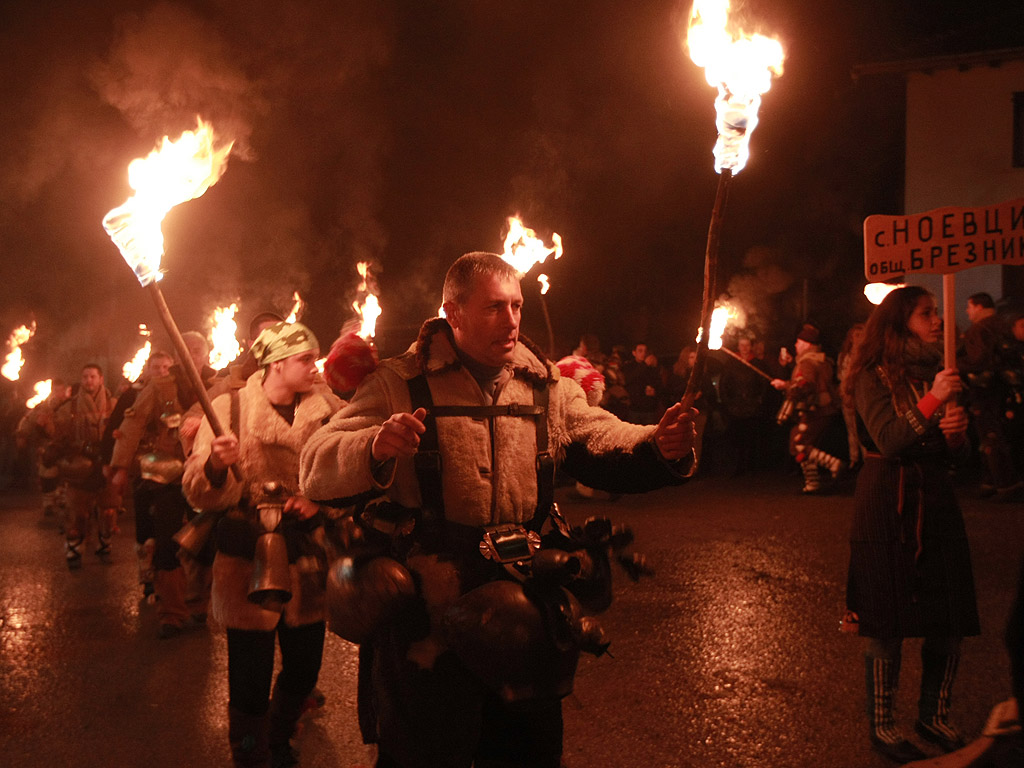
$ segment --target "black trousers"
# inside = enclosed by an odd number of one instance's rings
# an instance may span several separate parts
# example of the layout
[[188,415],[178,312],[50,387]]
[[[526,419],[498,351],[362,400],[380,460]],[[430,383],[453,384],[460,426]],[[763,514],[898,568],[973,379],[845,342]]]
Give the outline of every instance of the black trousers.
[[282,668],[278,676],[278,685],[286,692],[301,697],[308,695],[316,685],[321,665],[325,634],[325,621],[294,627],[287,626],[282,618],[275,629],[270,631],[227,629],[228,653],[229,706],[249,715],[260,716],[268,711],[274,665],[275,639],[281,644]]

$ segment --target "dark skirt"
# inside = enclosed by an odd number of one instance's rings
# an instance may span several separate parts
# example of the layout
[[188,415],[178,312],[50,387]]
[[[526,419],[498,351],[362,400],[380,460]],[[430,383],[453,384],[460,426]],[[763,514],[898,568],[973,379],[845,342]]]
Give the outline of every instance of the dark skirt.
[[970,553],[963,520],[945,464],[939,461],[900,462],[868,455],[858,476],[847,587],[847,608],[858,614],[860,635],[879,638],[943,636],[960,637],[979,635],[980,631]]

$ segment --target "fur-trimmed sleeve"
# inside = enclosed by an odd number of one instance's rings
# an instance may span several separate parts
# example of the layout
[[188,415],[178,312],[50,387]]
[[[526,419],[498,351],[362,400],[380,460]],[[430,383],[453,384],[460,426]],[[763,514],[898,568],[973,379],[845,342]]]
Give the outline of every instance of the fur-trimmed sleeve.
[[563,377],[554,382],[550,389],[550,402],[551,414],[549,420],[551,439],[557,460],[563,456],[565,448],[571,443],[578,443],[590,454],[594,456],[616,452],[632,453],[636,447],[651,439],[657,426],[637,425],[624,422],[603,408],[588,405],[584,391],[576,381]]
[[301,493],[309,499],[321,500],[351,497],[373,489],[382,489],[371,474],[370,444],[382,423],[396,411],[390,392],[389,378],[397,378],[396,374],[381,367],[365,379],[348,404],[336,413],[329,422],[312,435],[301,452],[299,477]]
[[[225,484],[220,487],[214,487],[205,473],[205,465],[211,454],[211,445],[214,435],[208,419],[204,417],[198,432],[193,449],[186,462],[184,475],[182,481],[182,489],[186,498],[195,509],[206,510],[225,509],[239,502],[244,486],[229,470]],[[230,394],[218,396],[213,402],[213,408],[222,425],[227,429],[230,422]]]

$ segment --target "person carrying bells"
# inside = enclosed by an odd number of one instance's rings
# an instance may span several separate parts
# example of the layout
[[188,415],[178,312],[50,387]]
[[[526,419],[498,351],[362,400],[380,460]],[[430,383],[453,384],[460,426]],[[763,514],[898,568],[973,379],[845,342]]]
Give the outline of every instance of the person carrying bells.
[[[572,613],[572,602],[544,583],[539,564],[559,561],[558,551],[536,547],[537,533],[552,512],[553,471],[557,463],[586,485],[614,492],[637,492],[684,481],[693,471],[693,411],[677,403],[654,426],[631,425],[588,403],[584,391],[519,334],[523,299],[516,270],[495,254],[476,252],[459,257],[447,272],[443,289],[444,318],[429,319],[406,354],[384,361],[362,382],[348,405],[310,439],[302,454],[301,491],[309,498],[347,500],[387,493],[387,502],[367,505],[359,517],[369,533],[393,532],[391,567],[385,566],[394,593],[408,598],[364,633],[360,650],[360,724],[365,741],[378,744],[377,767],[559,766],[562,749],[561,697],[570,692],[576,656],[559,669],[556,642],[545,633],[541,610],[557,630]],[[353,560],[342,558],[330,572],[328,601],[332,631],[336,631],[334,586],[343,586]],[[567,653],[577,635],[562,633],[559,648]],[[525,647],[508,645],[512,637],[528,637]]]
[[[227,510],[215,529],[217,552],[213,565],[212,614],[228,631],[229,737],[234,765],[250,767],[295,765],[290,742],[304,702],[315,687],[320,670],[325,632],[323,578],[326,565],[322,544],[323,515],[319,506],[298,492],[299,450],[342,403],[317,376],[318,340],[305,325],[278,323],[262,331],[251,347],[260,369],[249,377],[243,388],[217,397],[212,405],[227,433],[216,438],[205,417],[185,469],[183,487],[190,504],[201,510]],[[280,645],[283,666],[271,690],[276,638]]]

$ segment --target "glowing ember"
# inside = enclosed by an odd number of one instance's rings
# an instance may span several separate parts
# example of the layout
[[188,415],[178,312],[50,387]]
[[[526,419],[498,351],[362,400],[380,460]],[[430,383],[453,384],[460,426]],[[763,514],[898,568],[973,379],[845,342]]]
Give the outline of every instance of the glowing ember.
[[34,384],[35,395],[26,401],[26,408],[33,409],[48,398],[52,390],[52,379],[43,381],[39,381]]
[[905,284],[875,283],[870,283],[865,285],[863,291],[865,296],[872,304],[877,305],[891,292],[896,289],[905,287]]
[[549,279],[547,275],[542,273],[538,275],[538,281],[541,285],[541,295],[546,294],[550,287]]
[[784,56],[782,46],[777,40],[756,34],[749,36],[731,30],[729,20],[729,0],[696,0],[691,10],[687,40],[691,61],[704,68],[707,82],[720,91],[716,103],[718,138],[714,151],[717,172],[725,168],[736,174],[744,167],[749,156],[749,138],[757,124],[761,95],[770,89],[772,74],[781,75]]
[[30,339],[36,330],[36,325],[33,321],[31,327],[21,326],[13,331],[7,340],[7,345],[10,350],[6,356],[4,364],[0,369],[0,373],[9,380],[14,381],[19,380],[21,370],[25,362],[20,347]]
[[295,291],[293,295],[294,304],[291,312],[286,319],[285,322],[291,324],[297,322],[300,318],[305,307],[305,303],[302,299],[298,291]]
[[[710,331],[708,339],[708,348],[712,350],[718,350],[722,348],[723,341],[722,340],[725,330],[730,321],[739,318],[739,310],[726,302],[715,307],[713,311],[710,326]],[[700,343],[703,333],[703,326],[698,331],[695,342]]]
[[[548,246],[540,239],[536,237],[534,230],[526,227],[518,217],[508,217],[509,231],[504,240],[502,258],[519,272],[521,276],[526,274],[534,265],[545,262],[547,258],[553,254],[555,259],[559,259],[563,252],[561,237],[556,233],[552,233],[552,245]],[[542,286],[542,294],[547,292],[550,286],[546,275],[539,275],[538,280]]]
[[143,286],[160,279],[160,261],[164,248],[161,224],[167,213],[179,204],[203,195],[208,188],[217,182],[225,170],[232,142],[215,149],[212,126],[197,117],[197,130],[184,132],[175,142],[165,136],[147,157],[134,159],[128,166],[129,185],[136,192],[124,204],[108,212],[103,221],[103,226]]
[[358,293],[365,296],[361,304],[358,299],[351,305],[361,320],[361,326],[357,334],[366,341],[374,338],[376,321],[383,311],[378,301],[376,281],[369,269],[370,265],[366,262],[358,262],[357,270],[363,279],[357,289]]
[[228,307],[219,307],[215,310],[213,320],[213,327],[211,331],[212,347],[209,358],[209,365],[216,370],[221,370],[238,357],[241,351],[241,347],[236,337],[237,325],[233,319],[238,309],[237,304],[233,303]]

